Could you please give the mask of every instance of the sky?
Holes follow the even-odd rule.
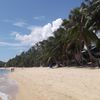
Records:
[[[53,32],[57,30],[59,28],[63,21],[61,20],[68,18],[69,12],[74,8],[80,6],[81,2],[85,0],[0,0],[0,61],[7,61],[12,58],[24,51],[26,51],[36,43],[43,40],[48,38],[48,37],[53,35]]]

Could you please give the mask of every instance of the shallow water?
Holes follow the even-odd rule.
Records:
[[[3,100],[16,100],[14,99],[18,90],[18,85],[16,81],[12,80],[11,81],[8,77],[9,73],[9,71],[4,69],[0,69],[0,96],[2,99]]]

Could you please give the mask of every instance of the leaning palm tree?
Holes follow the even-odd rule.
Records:
[[[87,15],[88,19],[87,20],[87,26],[91,28],[89,29],[96,30],[94,31],[100,30],[100,0],[86,0],[85,5],[87,7],[85,7],[88,12]]]
[[[89,30],[87,26],[86,28],[87,17],[86,14],[87,12],[82,8],[78,8],[74,9],[72,12],[71,10],[70,19],[70,23],[74,24],[68,29],[68,34],[69,32],[68,36],[69,42],[74,41],[75,41],[79,40],[80,42],[80,44],[83,40],[86,47],[91,61],[94,61],[95,58],[93,56],[90,51],[89,45],[90,47],[91,45],[91,44],[96,42],[98,39],[98,38],[95,33],[92,32],[94,31]]]

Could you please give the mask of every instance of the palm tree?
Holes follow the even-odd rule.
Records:
[[[87,22],[87,26],[91,28],[89,29],[95,30],[96,31],[100,29],[100,0],[86,0],[85,4],[86,6],[86,10],[88,11],[87,16],[88,17]]]
[[[94,59],[93,55],[91,54],[89,46],[91,46],[91,44],[96,42],[98,39],[96,35],[97,34],[92,33],[94,32],[90,30],[86,27],[87,18],[85,13],[86,13],[84,9],[82,8],[77,8],[73,10],[72,9],[70,16],[70,21],[73,25],[68,29],[68,34],[69,32],[68,37],[71,43],[71,41],[80,41],[80,44],[83,40],[84,42],[84,43],[87,48],[88,53],[91,61],[95,60]]]

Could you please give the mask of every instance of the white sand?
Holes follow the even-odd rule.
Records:
[[[19,84],[19,91],[16,97],[16,100],[100,100],[100,69],[94,69],[76,68],[58,68],[54,69],[46,68],[27,68],[23,69],[15,69],[15,72],[11,73],[10,76],[13,79],[17,80]]]

